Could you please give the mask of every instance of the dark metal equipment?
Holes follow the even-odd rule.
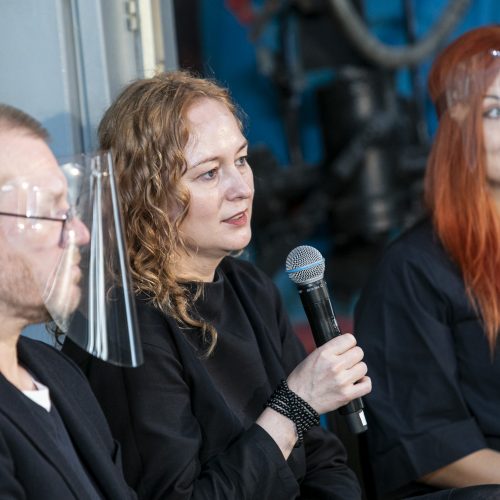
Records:
[[[429,35],[430,41],[416,41],[411,0],[405,0],[406,36],[412,46],[396,50],[383,65],[377,58],[370,60],[370,50],[359,46],[362,36],[355,37],[352,32],[363,17],[362,1],[345,2],[329,0],[265,2],[262,17],[256,16],[254,34],[261,71],[271,79],[280,91],[283,117],[289,146],[290,164],[286,167],[277,164],[270,151],[263,149],[251,151],[250,160],[255,173],[257,194],[253,218],[255,255],[259,265],[272,274],[280,268],[283,258],[289,249],[309,239],[322,238],[330,251],[324,256],[333,262],[334,275],[331,280],[346,298],[358,290],[378,253],[392,236],[421,215],[422,183],[429,143],[423,111],[425,91],[416,69],[417,62],[436,48],[454,24],[440,20]],[[309,166],[304,160],[300,118],[306,93],[314,93],[323,147],[323,162]],[[406,65],[410,69],[412,96],[404,97],[397,92],[395,67]],[[259,36],[272,21],[277,29],[279,42],[273,50],[259,44]],[[469,3],[465,0],[451,1],[455,24]],[[357,16],[353,23],[346,22],[345,16]]]

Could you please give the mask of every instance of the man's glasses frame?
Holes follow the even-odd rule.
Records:
[[[64,246],[64,233],[67,223],[71,222],[73,218],[73,212],[70,207],[67,212],[60,217],[38,216],[23,214],[18,214],[10,212],[6,212],[0,211],[0,216],[4,216],[11,217],[21,218],[29,220],[42,220],[47,221],[58,222],[62,223],[61,232],[59,242],[59,246]]]

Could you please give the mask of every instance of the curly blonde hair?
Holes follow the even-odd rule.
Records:
[[[239,112],[230,97],[228,91],[211,80],[197,77],[185,71],[173,71],[159,74],[151,78],[134,81],[124,89],[103,116],[98,131],[101,148],[112,152],[124,213],[125,235],[135,292],[147,294],[154,306],[173,317],[182,326],[200,328],[204,342],[207,347],[205,355],[209,355],[215,347],[217,336],[215,328],[201,318],[191,316],[189,305],[203,293],[201,283],[193,292],[175,276],[174,265],[176,257],[187,249],[178,229],[188,213],[189,205],[189,193],[181,187],[180,181],[187,167],[184,153],[190,134],[187,112],[196,101],[203,98],[213,99],[225,105],[237,119],[238,125],[242,128]]]

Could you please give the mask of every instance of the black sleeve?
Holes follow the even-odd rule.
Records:
[[[362,295],[355,312],[355,331],[360,345],[364,350],[373,386],[372,392],[366,397],[369,447],[375,475],[388,491],[422,476],[486,446],[483,435],[469,411],[462,395],[453,338],[450,299],[446,291],[450,286],[450,272],[446,267],[437,263],[434,255],[423,252],[415,254],[409,248],[395,248],[386,255]]]
[[[256,498],[266,498],[270,495],[269,490],[280,480],[282,492],[290,491],[290,498],[297,489],[297,483],[277,445],[263,429],[255,424],[236,438],[226,449],[222,449],[202,465],[200,458],[204,437],[200,426],[192,411],[191,398],[195,397],[185,380],[185,373],[177,355],[171,349],[164,349],[145,343],[144,348],[144,363],[140,368],[122,369],[93,360],[91,364],[84,368],[109,419],[115,435],[122,443],[124,468],[128,482],[137,490],[139,498],[176,500],[181,499],[208,499],[213,500],[231,498],[245,499]],[[154,324],[150,323],[141,328],[165,328],[165,322]],[[104,377],[106,382],[100,384]]]
[[[302,499],[326,500],[345,500],[361,498],[361,489],[358,481],[353,471],[346,465],[346,452],[339,438],[333,433],[320,426],[309,430],[305,436],[304,443],[306,455],[306,474],[300,486]],[[283,349],[283,360],[287,375],[305,358],[305,351],[290,323],[277,290],[274,291]]]
[[[191,409],[191,398],[194,397],[182,376],[182,369],[177,358],[168,352],[162,352],[151,346],[145,346],[145,366],[134,372],[127,372],[126,383],[132,401],[130,409],[135,441],[143,466],[143,473],[140,481],[139,495],[148,498],[167,498],[171,499],[198,498],[216,499],[223,498],[254,498],[258,491],[265,492],[267,484],[273,484],[276,474],[289,475],[286,464],[278,447],[266,432],[256,425],[241,434],[237,440],[202,466],[199,457],[204,437]]]

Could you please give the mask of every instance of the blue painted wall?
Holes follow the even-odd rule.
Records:
[[[201,19],[203,55],[207,72],[229,87],[235,99],[247,114],[249,125],[247,132],[251,145],[266,144],[273,152],[281,165],[287,165],[289,160],[283,126],[280,114],[278,94],[270,80],[260,74],[257,68],[255,45],[250,42],[249,27],[239,22],[227,6],[225,0],[201,0]],[[389,44],[399,45],[405,42],[403,0],[363,0],[367,23],[371,30],[382,41]],[[301,119],[304,155],[307,162],[314,164],[320,161],[323,153],[312,92],[306,92],[303,97],[304,104]],[[463,19],[450,37],[451,39],[473,27],[500,22],[500,11],[497,0],[474,0]],[[449,0],[414,0],[413,7],[415,12],[416,30],[419,37],[423,36],[444,11]],[[397,76],[398,88],[401,93],[407,95],[412,91],[407,70],[399,70]],[[272,23],[264,34],[263,43],[270,47],[276,44],[276,30]],[[429,104],[427,118],[431,136],[435,128],[435,119],[432,108]],[[425,82],[431,59],[422,62],[419,69]],[[254,0],[253,6],[257,11],[261,8],[263,0]]]

